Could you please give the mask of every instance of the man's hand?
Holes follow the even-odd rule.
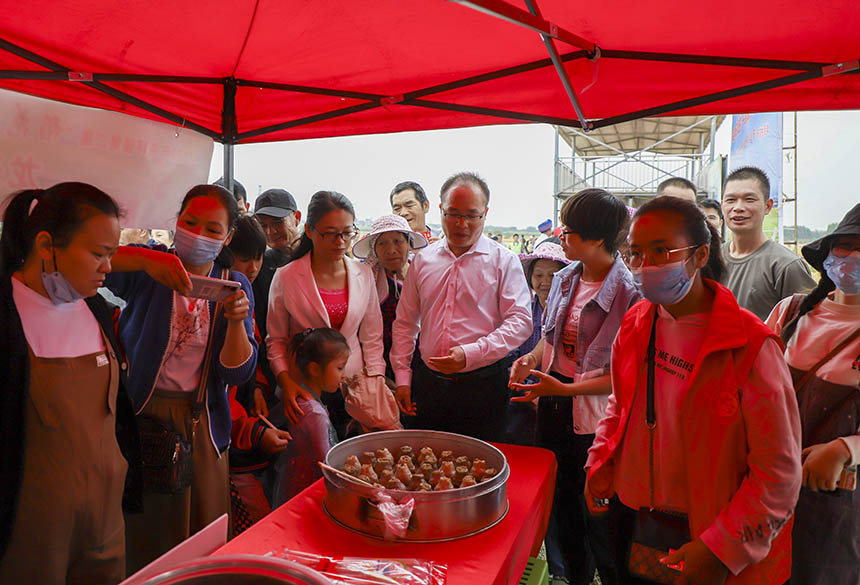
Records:
[[[254,404],[249,413],[253,416],[257,416],[261,415],[268,417],[269,414],[267,404],[261,388],[256,385],[254,392],[253,400]]]
[[[802,485],[813,491],[832,491],[836,489],[838,481],[843,469],[851,461],[851,454],[844,442],[838,438],[827,443],[813,445],[803,450],[801,454],[803,463],[802,470]]]
[[[411,387],[407,385],[402,386],[398,386],[395,391],[395,399],[400,410],[405,414],[411,416],[415,416],[417,412],[416,404],[411,401]]]
[[[691,585],[723,585],[728,577],[728,569],[710,550],[702,541],[698,540],[685,544],[680,549],[659,560],[663,564],[679,568],[682,575],[682,582]]]
[[[528,392],[525,396],[519,397],[512,397],[510,401],[517,402],[530,402],[542,396],[551,396],[568,395],[565,391],[565,384],[549,374],[536,370],[531,370],[530,374],[538,378],[538,382],[534,384],[526,384],[516,383],[510,384],[510,389]]]
[[[282,451],[287,447],[288,443],[292,438],[290,434],[286,431],[267,428],[261,437],[259,446],[263,453],[269,456]]]
[[[460,371],[464,369],[466,365],[466,358],[464,350],[459,346],[454,346],[446,356],[430,357],[428,360],[429,365],[444,374],[452,374]]]
[[[314,400],[312,395],[293,380],[287,371],[278,374],[278,381],[283,391],[283,404],[285,414],[290,422],[297,425],[299,421],[305,414],[297,403],[297,399],[300,395],[309,400]]]

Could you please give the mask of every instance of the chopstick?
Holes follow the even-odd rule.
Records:
[[[278,431],[279,429],[272,424],[261,412],[259,415],[258,413],[258,418],[264,422],[269,428],[273,430]]]
[[[374,485],[363,480],[355,477],[343,471],[328,465],[321,461],[317,463],[319,463],[320,467],[331,472],[344,479],[350,480],[357,483],[370,487],[374,487]]]

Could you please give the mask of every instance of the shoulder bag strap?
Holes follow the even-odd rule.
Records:
[[[223,303],[219,301],[216,304],[210,320],[208,337],[198,389],[195,397],[195,401],[192,407],[192,436],[195,431],[201,416],[205,401],[209,375],[211,368],[213,349],[213,341],[215,326],[218,316],[222,313]],[[229,273],[227,269],[222,269],[221,279],[227,279]]]
[[[782,319],[781,332],[780,336],[784,344],[787,345],[789,341],[785,336],[784,332],[791,324],[799,319],[800,306],[807,295],[803,293],[796,293],[792,295],[785,313]]]
[[[647,358],[647,381],[646,404],[646,424],[649,434],[649,473],[650,505],[653,510],[654,506],[654,433],[656,426],[655,397],[655,380],[656,342],[656,325],[659,313],[659,305],[655,305],[655,311],[650,334],[649,343],[646,354]]]
[[[809,380],[817,371],[823,365],[839,353],[860,335],[860,327],[858,327],[844,340],[840,343],[830,352],[821,359],[805,373],[795,385],[795,391],[798,392]]]

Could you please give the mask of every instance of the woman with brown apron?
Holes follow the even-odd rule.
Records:
[[[796,389],[802,424],[803,487],[797,504],[792,535],[792,582],[796,585],[857,585],[860,581],[860,495],[856,491],[857,465],[860,460],[860,312],[860,207],[859,203],[845,217],[833,233],[802,248],[803,257],[822,274],[818,287],[808,295],[797,295],[783,300],[771,313],[767,323],[787,342],[785,354]]]
[[[79,183],[62,183],[44,191],[27,190],[12,196],[3,220],[0,290],[0,386],[0,425],[3,429],[0,471],[0,583],[77,584],[119,583],[125,572],[125,541],[122,508],[128,466],[139,472],[136,429],[124,382],[125,365],[119,360],[109,308],[97,290],[111,268],[110,261],[119,241],[118,208],[111,198],[94,187]]]

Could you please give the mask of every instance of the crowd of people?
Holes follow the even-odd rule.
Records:
[[[416,181],[399,182],[389,193],[391,214],[376,218],[369,234],[358,240],[353,203],[341,192],[317,191],[303,214],[287,189],[269,189],[251,205],[240,183],[195,186],[179,201],[173,232],[121,234],[122,212],[111,196],[90,185],[72,182],[13,194],[8,198],[0,247],[0,339],[2,354],[0,465],[0,583],[116,583],[227,512],[235,535],[321,477],[317,463],[338,440],[379,429],[430,429],[551,449],[558,460],[557,482],[545,543],[553,583],[590,584],[597,572],[602,583],[857,584],[860,580],[860,505],[854,495],[860,438],[860,203],[848,211],[834,232],[803,247],[803,259],[766,238],[761,225],[772,206],[768,177],[748,166],[728,175],[720,202],[697,201],[695,185],[677,177],[660,184],[657,197],[634,210],[603,189],[584,189],[564,202],[558,235],[549,219],[538,226],[541,236],[505,246],[483,233],[491,202],[488,182],[470,171],[451,175],[438,192],[442,232],[427,227],[430,198]],[[229,281],[230,295],[218,302],[191,296],[198,276]],[[167,437],[175,447],[175,474],[153,472],[153,445]]]

